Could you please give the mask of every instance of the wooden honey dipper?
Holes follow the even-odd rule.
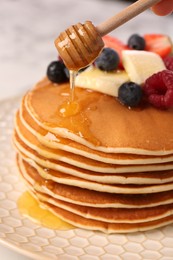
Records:
[[[159,0],[138,0],[138,1],[130,5],[119,13],[105,21],[99,25],[95,27],[90,21],[87,21],[83,24],[79,23],[71,26],[66,30],[64,32],[60,33],[59,37],[55,41],[55,45],[59,53],[65,64],[69,70],[77,71],[93,62],[102,50],[104,46],[104,41],[103,43],[102,37],[128,21],[144,11],[154,5],[161,1]]]

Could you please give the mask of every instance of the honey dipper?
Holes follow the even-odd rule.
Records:
[[[69,70],[77,71],[82,68],[85,67],[94,61],[104,47],[104,43],[102,37],[128,21],[160,1],[161,0],[138,0],[138,1],[130,5],[119,13],[114,16],[103,22],[99,25],[95,27],[90,21],[86,21],[84,24],[78,23],[69,27],[68,29],[61,33],[60,33],[59,37],[55,40],[55,45],[59,53],[65,64]]]

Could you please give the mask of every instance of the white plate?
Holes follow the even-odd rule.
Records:
[[[42,260],[47,259],[74,260],[78,259],[83,260],[122,260],[155,259],[173,260],[173,225],[158,229],[146,232],[129,234],[125,235],[120,234],[110,235],[79,229],[64,231],[52,230],[39,226],[28,219],[20,215],[17,206],[17,200],[24,190],[24,186],[19,177],[15,163],[15,153],[11,144],[11,139],[13,128],[13,120],[15,112],[20,103],[19,98],[4,101],[0,103],[0,190],[0,242],[33,259],[38,259]]]

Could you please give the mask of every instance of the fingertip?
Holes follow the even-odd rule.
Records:
[[[171,12],[169,11],[163,10],[159,8],[151,7],[153,8],[151,8],[154,13],[159,16],[164,16],[168,15],[172,13],[172,10]]]
[[[156,15],[163,16],[171,14],[173,11],[173,0],[166,0],[162,1],[155,5],[151,8],[152,10]]]

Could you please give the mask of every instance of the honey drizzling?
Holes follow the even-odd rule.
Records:
[[[64,230],[68,230],[74,228],[72,225],[62,220],[56,216],[48,210],[41,207],[38,201],[28,192],[25,192],[19,197],[18,202],[18,207],[21,214],[27,217],[37,223],[45,227],[52,229]]]
[[[92,63],[101,52],[104,46],[104,43],[102,39],[94,25],[89,21],[87,21],[83,24],[79,23],[69,28],[64,32],[63,31],[55,41],[55,45],[58,51],[66,66],[69,70],[70,76],[70,96],[68,100],[62,103],[59,107],[58,113],[63,119],[59,124],[59,126],[63,127],[82,137],[83,137],[97,145],[100,143],[93,135],[90,130],[90,126],[91,122],[87,117],[84,111],[84,106],[79,103],[75,96],[75,79],[78,71]]]
[[[80,112],[80,108],[79,103],[75,101],[75,80],[77,73],[77,71],[70,70],[69,72],[70,74],[70,95],[69,100],[68,100],[62,104],[59,108],[59,112],[62,117],[69,117],[75,115],[79,112]]]
[[[71,91],[75,91],[75,87],[74,89],[70,90],[70,94],[67,98],[67,100],[62,103],[58,108],[56,114],[52,115],[52,118],[56,118],[58,123],[58,126],[65,129],[91,142],[95,145],[100,145],[100,141],[94,136],[91,130],[92,121],[88,118],[87,113],[91,112],[97,108],[96,103],[94,103],[98,100],[97,97],[97,93],[95,97],[94,95],[90,96],[89,97],[89,94],[87,99],[80,99],[79,95],[74,96],[76,95],[73,92],[73,101],[71,101]],[[61,119],[57,118],[57,115],[59,115]]]
[[[69,71],[70,75],[70,102],[72,102],[73,104],[74,100],[74,96],[75,92],[74,94],[75,88],[75,81],[77,73],[77,71],[71,70]]]

